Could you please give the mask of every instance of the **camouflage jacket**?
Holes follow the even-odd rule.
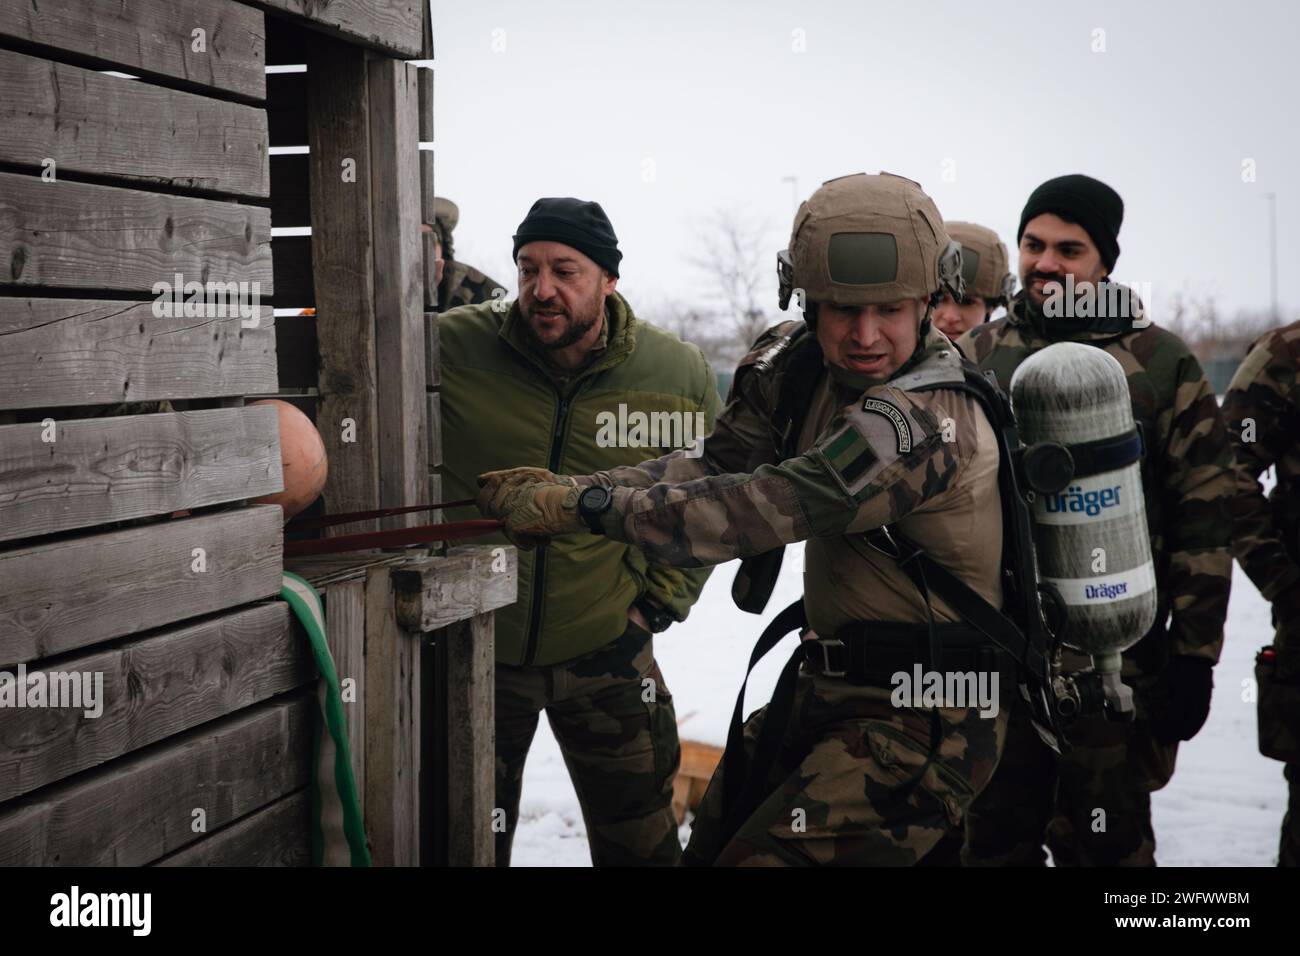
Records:
[[[923,349],[888,381],[865,388],[828,383],[825,365],[801,385],[822,395],[822,412],[789,454],[776,406],[792,349],[786,346],[802,322],[785,322],[762,335],[737,369],[728,400],[697,459],[676,452],[652,461],[579,478],[580,484],[600,481],[614,487],[613,502],[602,523],[608,536],[635,544],[652,562],[690,568],[756,555],[793,542],[810,539],[805,555],[805,603],[812,626],[829,636],[852,619],[924,623],[927,606],[896,562],[868,547],[861,533],[892,524],[996,606],[1000,604],[1001,512],[996,508],[998,451],[991,425],[972,397],[942,385],[963,381],[959,355],[939,332],[931,332]],[[936,621],[954,621],[960,618],[937,595],[932,599]],[[912,390],[924,384],[938,384],[933,390]]]
[[[464,263],[454,260],[448,260],[445,264],[443,280],[438,287],[438,311],[446,311],[459,306],[477,304],[507,297],[507,289],[475,268]]]
[[[1179,338],[1151,323],[1123,331],[1080,331],[1069,338],[1102,348],[1118,360],[1127,374],[1135,419],[1142,425],[1147,446],[1142,473],[1158,599],[1157,621],[1150,635],[1125,654],[1144,672],[1159,671],[1168,655],[1202,656],[1216,661],[1221,651],[1231,578],[1231,505],[1234,493],[1231,444],[1213,392],[1196,358]],[[1003,388],[1009,391],[1012,374],[1024,359],[1062,337],[1051,334],[1050,321],[1027,313],[1024,290],[1014,298],[1007,317],[970,329],[956,344],[984,370],[993,370]]]
[[[1300,597],[1300,491],[1300,321],[1262,336],[1253,346],[1232,380],[1223,403],[1223,415],[1236,451],[1239,494],[1236,504],[1233,550],[1243,569],[1267,599],[1275,602],[1283,596]],[[1257,477],[1270,467],[1276,466],[1276,484],[1266,501]]]

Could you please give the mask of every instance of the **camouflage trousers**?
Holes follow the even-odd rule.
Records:
[[[518,813],[525,761],[543,709],[561,749],[583,813],[594,866],[676,865],[681,853],[676,820],[671,807],[672,785],[681,758],[673,702],[654,657],[651,635],[631,625],[619,639],[592,654],[556,665],[519,667],[496,665],[496,735],[495,804],[506,811],[505,831],[496,834],[496,862],[508,867]]]
[[[1013,707],[1005,751],[992,781],[974,803],[967,818],[961,861],[966,866],[1042,866],[1046,864],[1045,842],[1057,866],[1155,866],[1155,838],[1151,820],[1150,793],[1162,787],[1171,778],[1178,746],[1156,742],[1141,719],[1133,725],[1109,721],[1102,716],[1079,717],[1066,731],[1073,748],[1061,757],[1043,743],[1028,720],[1025,705],[1017,699]]]
[[[923,859],[947,833],[960,828],[967,807],[993,774],[1005,736],[1007,714],[982,719],[974,708],[940,708],[942,734],[939,752],[914,787],[905,786],[926,762],[930,749],[930,711],[893,707],[888,689],[856,685],[804,671],[799,676],[792,718],[782,741],[781,756],[767,778],[767,798],[723,846],[723,766],[714,773],[699,810],[685,854],[686,863],[745,866],[872,865],[911,866]],[[762,708],[747,720],[744,738],[746,753],[751,754],[768,708]]]
[[[1286,764],[1284,772],[1288,785],[1289,797],[1287,810],[1283,820],[1279,851],[1278,865],[1288,867],[1300,867],[1300,763]]]

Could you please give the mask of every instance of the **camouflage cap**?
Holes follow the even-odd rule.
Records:
[[[968,222],[951,221],[944,224],[950,237],[960,243],[962,250],[962,272],[967,295],[1009,302],[1015,288],[1015,279],[1009,270],[1008,252],[995,231],[980,225]]]
[[[913,180],[883,172],[877,175],[855,174],[827,181],[798,209],[788,249],[778,255],[781,307],[785,309],[794,288],[802,288],[807,301],[852,305],[880,304],[910,298],[928,296],[945,286],[961,290],[960,247],[949,238],[936,205]]]
[[[452,233],[458,223],[459,215],[458,206],[450,200],[442,197],[434,197],[434,222],[432,226],[437,235],[443,251],[443,258],[448,259],[453,258],[453,244]]]

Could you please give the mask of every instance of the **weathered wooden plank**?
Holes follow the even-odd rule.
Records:
[[[319,37],[309,47],[309,130],[313,268],[322,280],[316,288],[319,408],[318,418],[330,465],[323,499],[332,514],[379,508],[379,436],[376,394],[374,291],[367,75],[364,51],[331,38]],[[378,522],[362,522],[331,532],[335,534],[378,530]]]
[[[198,866],[231,867],[265,866],[302,867],[311,865],[311,801],[309,789],[302,789],[273,803],[181,850],[157,861],[151,865],[169,867],[193,867]]]
[[[430,388],[437,388],[440,384],[440,335],[438,321],[438,314],[434,312],[425,312],[426,371],[426,385]]]
[[[87,64],[142,76],[164,78],[190,85],[213,88],[259,100],[264,97],[265,35],[263,13],[239,3],[187,0],[0,0],[0,35],[71,54],[76,60],[99,61]],[[195,32],[203,29],[202,50]]]
[[[277,413],[271,405],[165,414],[115,417],[0,426],[0,540],[39,536],[116,521],[163,514],[272,493],[282,489]]]
[[[437,308],[437,251],[436,233],[431,230],[436,220],[435,185],[435,159],[432,151],[421,149],[418,155],[420,181],[421,227],[430,230],[421,233],[423,261],[424,306],[428,309]],[[421,143],[433,141],[434,75],[433,69],[422,67],[417,70],[419,123],[419,138]]]
[[[429,495],[430,502],[438,502],[442,500],[442,476],[437,472],[430,472],[428,477]],[[444,512],[440,509],[429,513],[430,517],[427,519],[431,523],[441,523],[444,519]]]
[[[382,508],[419,504],[428,470],[427,442],[411,441],[411,436],[424,434],[425,400],[422,256],[420,242],[417,155],[417,97],[414,66],[385,58],[372,58],[367,65],[370,112],[371,198],[374,222],[384,226],[373,233],[376,366],[384,371],[377,380],[380,498]],[[387,527],[415,526],[421,519],[416,514],[384,519]]]
[[[0,87],[6,94],[0,101],[0,161],[38,167],[53,158],[55,174],[68,171],[118,177],[136,182],[260,197],[269,195],[267,118],[261,109],[112,76],[0,49]]]
[[[366,699],[365,688],[365,583],[362,578],[330,584],[325,589],[326,635],[343,697],[343,707],[350,743],[353,769],[364,820]]]
[[[373,550],[330,555],[312,555],[289,558],[285,562],[285,569],[299,575],[317,588],[338,581],[353,579],[364,579],[366,571],[372,568],[399,564],[406,560],[405,555]]]
[[[266,79],[269,140],[271,146],[302,146],[308,144],[308,78],[305,72],[269,73]]]
[[[281,585],[282,513],[277,505],[261,505],[225,512],[56,541],[0,552],[0,665],[24,663],[276,595]]]
[[[18,796],[299,686],[316,676],[308,643],[293,629],[288,605],[278,601],[240,609],[230,614],[116,644],[108,649],[80,654],[47,667],[38,661],[27,667],[28,675],[47,672],[49,681],[69,679],[84,692],[94,689],[93,705],[82,695],[74,708],[47,706],[38,711],[0,707],[0,801]],[[80,677],[87,674],[91,687],[85,687]]]
[[[178,272],[185,282],[247,282],[266,299],[273,295],[269,210],[263,207],[146,192],[138,190],[64,181],[44,184],[37,175],[0,174],[0,285],[35,286],[153,292],[156,282],[173,283]]]
[[[192,829],[200,817],[211,832],[309,784],[311,776],[311,735],[316,701],[309,692],[297,692],[192,730],[143,753],[127,756],[0,807],[0,866],[130,866],[147,864],[202,837]]]
[[[309,236],[277,236],[271,242],[274,260],[274,305],[278,308],[296,308],[315,307],[316,301],[313,264],[313,238]]]
[[[415,560],[393,572],[398,623],[406,629],[419,632],[432,631],[512,603],[517,599],[517,551],[511,546],[467,545],[449,549],[446,556]]]
[[[420,57],[424,48],[423,23],[420,0],[387,0],[381,3],[370,0],[260,0],[251,0],[262,7],[291,14],[316,28],[338,33],[351,42],[362,43],[387,53],[412,58]]]
[[[495,663],[493,615],[490,611],[446,627],[434,639],[446,642],[446,663],[442,686],[447,708],[447,748],[448,864],[455,866],[493,866],[495,861],[493,823],[495,747]]]
[[[275,320],[276,344],[276,364],[278,384],[282,388],[312,388],[318,385],[318,319],[316,315],[282,315]],[[333,457],[329,455],[330,467],[334,466]]]
[[[428,454],[428,466],[433,467],[439,467],[443,464],[440,401],[440,393],[436,391],[426,393],[427,407],[426,411]]]
[[[0,408],[36,408],[227,396],[272,392],[278,388],[276,372],[276,324],[270,306],[260,306],[245,320],[236,308],[222,309],[227,317],[158,317],[157,302],[0,297]]]
[[[270,157],[271,218],[273,228],[288,227],[305,227],[311,225],[309,170],[309,156],[305,154],[278,154]]]
[[[413,866],[419,864],[421,695],[420,640],[397,627],[390,568],[377,568],[366,572],[366,650],[365,657],[367,700],[365,731],[366,772],[366,829],[375,866]]]

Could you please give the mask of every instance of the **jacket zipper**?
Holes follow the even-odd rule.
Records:
[[[533,573],[528,635],[523,665],[530,666],[534,663],[540,634],[541,607],[544,597],[543,586],[549,543],[543,542],[537,547]],[[562,394],[556,389],[559,400],[548,461],[548,469],[554,473],[559,473],[563,449],[563,440],[571,403],[570,397]]]

